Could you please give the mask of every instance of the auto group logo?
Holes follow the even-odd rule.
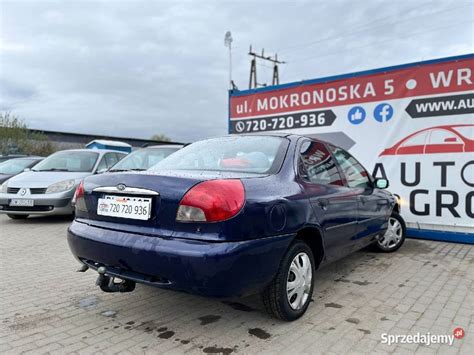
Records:
[[[474,125],[465,124],[459,125],[447,125],[430,127],[414,132],[400,140],[390,147],[381,152],[379,156],[392,155],[436,154],[443,153],[468,153],[472,154],[474,151],[474,140],[469,137],[467,133],[469,130],[474,131]]]
[[[22,196],[26,195],[27,191],[27,189],[25,188],[23,188],[19,190],[19,195]]]

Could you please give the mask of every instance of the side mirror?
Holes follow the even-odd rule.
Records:
[[[24,172],[28,172],[32,170],[29,168],[26,168],[22,171]]]
[[[108,169],[106,168],[104,169],[100,169],[96,171],[96,174],[101,174],[107,172]]]
[[[384,189],[388,188],[389,184],[389,181],[387,179],[381,178],[376,178],[374,183],[376,187],[376,188],[380,189]]]

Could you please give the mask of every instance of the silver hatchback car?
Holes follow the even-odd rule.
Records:
[[[0,213],[6,214],[13,219],[23,219],[31,215],[65,215],[72,214],[74,210],[71,202],[76,188],[82,179],[90,175],[106,171],[127,154],[110,150],[77,149],[60,151],[51,155],[35,166],[30,171],[26,171],[6,181],[0,188]]]

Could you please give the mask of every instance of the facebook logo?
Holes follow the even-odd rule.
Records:
[[[361,123],[365,120],[366,116],[366,111],[360,106],[355,106],[350,109],[348,113],[348,119],[350,123],[357,125]]]
[[[394,111],[392,106],[390,104],[386,103],[382,103],[378,105],[377,105],[374,110],[374,117],[376,121],[381,122],[385,122],[390,120],[393,116]]]

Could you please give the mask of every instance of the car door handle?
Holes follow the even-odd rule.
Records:
[[[327,199],[318,199],[317,202],[317,204],[321,209],[326,210],[327,210],[328,204],[329,204],[329,200]]]

